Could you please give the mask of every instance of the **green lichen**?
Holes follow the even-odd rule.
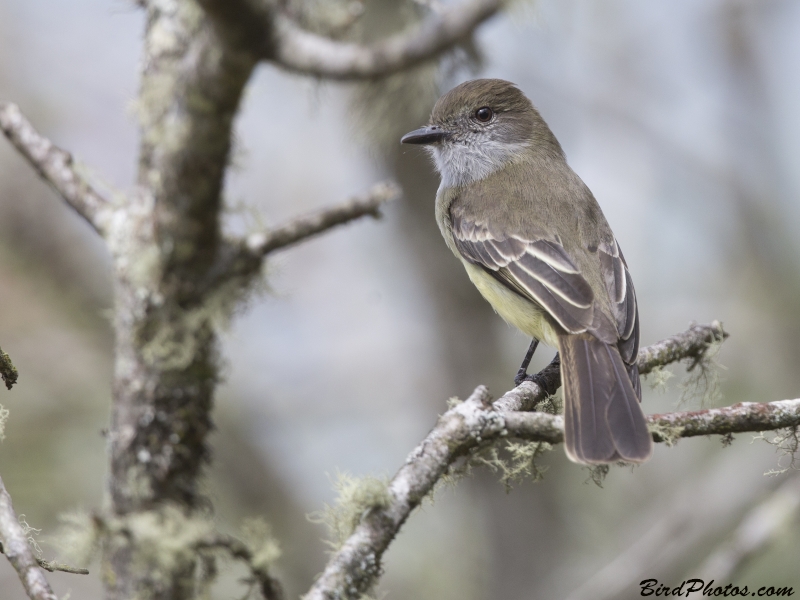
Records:
[[[667,390],[667,382],[675,375],[663,366],[657,366],[648,373],[645,376],[651,389],[658,392],[663,393]]]
[[[603,489],[603,483],[610,470],[610,466],[607,464],[601,464],[592,466],[584,467],[589,471],[589,476],[584,483],[589,483],[590,481],[600,488]]]
[[[354,130],[359,137],[361,142],[379,151],[395,148],[400,137],[409,130],[427,122],[432,107],[439,95],[439,65],[429,63],[385,77],[355,85],[351,102],[350,119],[359,125]]]
[[[447,406],[448,410],[449,410],[463,403],[463,400],[462,400],[456,396],[453,396],[447,400]]]
[[[778,461],[778,468],[766,471],[765,475],[773,476],[784,474],[791,470],[800,470],[800,461],[797,454],[800,450],[800,426],[777,430],[773,432],[762,432],[753,438],[753,441],[758,440],[762,440],[771,445],[774,446],[779,456]],[[772,435],[768,439],[767,435]]]
[[[86,512],[74,512],[61,515],[59,519],[61,525],[56,535],[48,539],[49,543],[58,548],[72,562],[79,565],[89,565],[98,553],[101,546],[102,532],[96,519]]]
[[[515,485],[528,478],[535,482],[542,480],[547,468],[539,465],[538,460],[546,453],[552,450],[553,446],[546,442],[518,442],[505,439],[498,444],[488,444],[472,449],[465,458],[451,466],[433,490],[438,491],[440,485],[454,485],[462,478],[471,475],[473,468],[481,466],[487,467],[500,475],[500,480],[509,492]],[[560,393],[542,399],[536,406],[536,411],[551,414],[560,414],[563,403]],[[433,492],[429,497],[433,504]]]
[[[663,442],[670,447],[674,446],[682,436],[684,430],[683,426],[663,424],[664,423],[648,423],[648,429],[650,433],[656,436],[657,440]]]
[[[332,538],[328,543],[335,549],[339,549],[346,539],[353,533],[363,517],[371,510],[375,508],[384,508],[390,505],[391,497],[388,488],[388,479],[384,477],[380,478],[369,476],[360,478],[344,473],[337,473],[333,485],[338,497],[334,505],[325,504],[322,510],[311,513],[307,518],[312,522],[327,525]]]
[[[133,550],[133,566],[136,571],[147,574],[149,585],[156,589],[171,585],[176,573],[194,573],[198,542],[212,535],[214,531],[213,523],[206,515],[187,514],[180,508],[169,505],[158,509],[129,515],[125,518],[111,523],[111,529],[115,535],[112,543],[129,545]]]
[[[722,346],[722,340],[707,344],[704,349],[695,356],[688,359],[689,364],[687,368],[688,377],[681,384],[681,394],[679,405],[687,402],[694,397],[700,398],[700,407],[717,405],[721,397],[720,384],[720,370],[726,368],[718,362],[716,358]]]
[[[552,445],[545,442],[518,442],[506,441],[503,448],[491,447],[472,457],[469,461],[471,465],[483,465],[500,474],[500,479],[509,493],[515,484],[517,484],[526,479],[531,479],[535,482],[542,480],[547,469],[537,464],[537,460],[546,453],[552,450]]]
[[[251,552],[252,556],[250,563],[254,570],[266,572],[272,567],[281,555],[280,545],[274,536],[270,524],[260,517],[255,517],[244,520],[241,527],[242,540]]]
[[[5,427],[9,414],[9,410],[2,405],[0,405],[0,442],[5,439]]]
[[[261,597],[257,592],[265,580],[270,580],[269,569],[280,555],[280,550],[268,524],[261,519],[247,519],[242,526],[243,537],[241,541],[226,535],[218,535],[210,515],[199,513],[188,513],[175,504],[120,517],[80,512],[61,516],[62,526],[58,534],[50,541],[78,564],[88,564],[104,548],[108,551],[130,548],[132,570],[145,576],[142,585],[150,589],[142,591],[149,593],[155,590],[163,590],[174,582],[177,573],[182,584],[194,590],[192,598],[210,599],[212,586],[218,575],[217,562],[220,558],[233,558],[245,561],[253,576],[242,581],[247,585],[246,597]]]
[[[40,559],[43,553],[37,539],[43,530],[32,527],[27,523],[25,514],[19,514],[18,520],[23,532],[26,536],[29,544]]]
[[[186,368],[193,362],[208,339],[210,331],[224,330],[228,327],[233,316],[246,305],[246,301],[259,287],[259,277],[245,278],[235,278],[228,280],[208,294],[204,302],[196,308],[184,309],[177,307],[163,307],[159,314],[160,318],[151,320],[141,331],[142,343],[142,356],[147,363],[158,366],[161,370],[181,370]]]
[[[4,352],[0,348],[0,376],[8,389],[10,390],[17,381],[18,377],[18,372],[16,368],[13,364],[8,354]]]

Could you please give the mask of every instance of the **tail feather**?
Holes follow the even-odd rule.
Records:
[[[652,442],[636,391],[633,386],[628,367],[624,363],[616,346],[607,344],[590,335],[565,335],[559,339],[562,380],[564,387],[565,411],[565,444],[568,457],[575,462],[585,464],[602,464],[620,460],[639,463],[648,459],[652,453]]]

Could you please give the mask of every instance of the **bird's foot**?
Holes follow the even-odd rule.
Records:
[[[536,374],[527,374],[524,369],[520,369],[514,379],[515,385],[518,386],[525,381],[532,381],[549,395],[553,395],[561,384],[560,375],[560,357],[557,353],[549,365]]]
[[[536,383],[540,387],[544,387],[546,381],[545,376],[543,372],[533,374],[519,373],[514,377],[514,382],[517,387],[526,381],[530,381]]]

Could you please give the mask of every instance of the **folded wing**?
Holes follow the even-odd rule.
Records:
[[[455,216],[452,229],[457,248],[466,260],[481,267],[506,286],[544,308],[550,315],[567,333],[579,333],[589,330],[592,326],[594,315],[594,294],[591,288],[562,246],[555,240],[514,235],[495,234],[486,225]]]

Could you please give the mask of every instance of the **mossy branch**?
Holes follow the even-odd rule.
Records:
[[[9,391],[18,379],[18,372],[7,353],[5,353],[0,347],[0,376]]]

